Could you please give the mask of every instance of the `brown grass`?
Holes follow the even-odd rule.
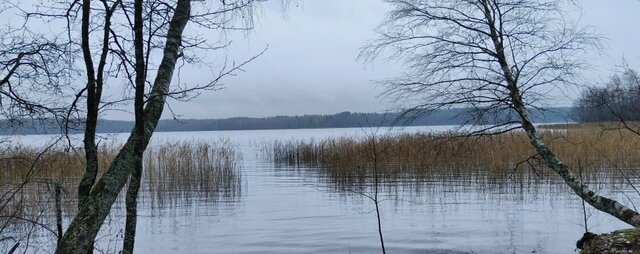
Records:
[[[514,132],[492,136],[483,136],[468,138],[460,138],[464,133],[432,133],[383,135],[375,138],[357,138],[349,137],[331,138],[319,141],[298,141],[276,142],[266,147],[264,153],[275,162],[289,165],[321,167],[333,178],[352,182],[356,178],[361,178],[371,174],[374,141],[377,147],[377,161],[381,165],[379,170],[387,182],[395,182],[399,179],[445,180],[454,178],[458,180],[470,179],[483,182],[499,184],[510,178],[522,181],[559,180],[537,157],[526,160],[535,154],[525,134],[521,132]],[[541,137],[562,160],[577,171],[581,171],[585,181],[598,184],[604,180],[619,179],[622,173],[629,177],[636,177],[640,162],[640,137],[626,130],[606,130],[594,124],[566,129],[557,128],[542,130]]]
[[[180,141],[149,147],[145,153],[144,168],[141,196],[142,203],[153,209],[170,207],[195,202],[212,203],[222,197],[234,199],[240,192],[240,175],[239,171],[241,156],[229,141],[210,142],[198,141]],[[76,206],[76,190],[78,182],[84,171],[84,154],[80,151],[65,150],[61,147],[54,147],[43,153],[44,148],[21,146],[0,148],[0,205],[7,203],[0,215],[5,216],[9,215],[28,218],[36,220],[45,213],[52,213],[54,186],[59,183],[65,190],[63,209],[67,215],[73,214]],[[119,145],[110,144],[99,147],[100,174],[107,168],[119,149]],[[29,182],[18,191],[13,191],[28,178]],[[17,193],[12,198],[4,193]],[[42,155],[39,160],[35,160],[40,152]],[[5,220],[0,217],[0,225]]]
[[[201,142],[175,142],[156,147],[148,148],[145,157],[145,168],[143,180],[145,180],[147,193],[155,205],[151,207],[164,207],[167,202],[179,203],[203,200],[209,202],[220,197],[232,199],[240,194],[240,174],[239,170],[242,157],[229,141],[220,141],[215,143]]]

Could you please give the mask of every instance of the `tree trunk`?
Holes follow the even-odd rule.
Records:
[[[55,190],[55,207],[57,238],[57,244],[60,244],[62,237],[63,233],[62,200],[61,198],[62,194],[62,188],[60,183],[56,183]]]
[[[502,70],[507,86],[513,107],[519,116],[522,127],[526,133],[532,145],[543,159],[548,167],[555,171],[575,193],[588,203],[598,210],[605,212],[635,227],[640,227],[640,214],[636,211],[625,206],[615,200],[601,196],[591,190],[546,146],[540,138],[535,127],[532,122],[524,103],[523,99],[516,80],[512,72],[506,56],[501,36],[499,33],[488,6],[487,2],[483,1],[485,12],[485,17],[489,26],[492,41],[496,51],[496,56]]]
[[[97,155],[97,150],[95,138],[98,114],[98,102],[96,96],[96,86],[95,73],[92,59],[90,43],[89,44],[90,30],[91,0],[83,0],[82,5],[82,17],[81,40],[83,56],[86,70],[87,80],[87,112],[83,142],[85,154],[85,172],[78,186],[78,210],[90,194],[91,189],[95,182],[98,170]]]
[[[136,164],[137,164],[131,175],[129,182],[126,195],[126,216],[125,231],[123,243],[123,247],[122,254],[132,254],[134,249],[137,221],[137,207],[138,203],[137,200],[140,187],[141,183],[142,171],[142,158],[138,157]]]
[[[135,68],[135,98],[134,102],[135,114],[135,123],[134,132],[138,136],[144,136],[144,99],[146,75],[146,67],[144,55],[143,26],[143,0],[135,0],[134,5],[134,28]],[[136,162],[130,178],[126,196],[126,214],[125,231],[123,243],[123,254],[132,254],[134,249],[137,221],[137,200],[141,183],[142,173],[143,167],[144,145],[143,139],[137,139],[134,150]]]
[[[136,165],[137,142],[143,142],[142,150],[145,149],[162,114],[171,80],[179,54],[180,46],[182,42],[182,34],[190,16],[191,0],[178,0],[174,15],[171,20],[168,32],[162,61],[158,69],[149,100],[144,110],[144,134],[141,138],[134,130],[107,170],[94,186],[86,200],[80,207],[78,213],[74,218],[65,233],[61,242],[56,251],[59,254],[83,254],[90,248],[90,244],[95,238],[118,195],[126,183]]]
[[[538,135],[535,127],[532,123],[524,106],[519,102],[516,110],[520,116],[523,129],[526,131],[532,145],[544,160],[546,165],[560,175],[567,185],[580,197],[595,208],[599,210],[607,213],[619,219],[624,222],[636,227],[640,227],[640,215],[637,211],[625,206],[617,201],[606,197],[601,196],[589,189],[587,185],[582,182],[543,142]]]

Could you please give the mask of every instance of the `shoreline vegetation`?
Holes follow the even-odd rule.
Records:
[[[383,134],[373,137],[340,137],[321,140],[303,141],[299,140],[279,141],[263,145],[262,155],[275,163],[290,166],[319,168],[330,177],[341,179],[361,180],[372,177],[373,151],[374,144],[377,148],[376,158],[381,169],[380,173],[387,182],[397,182],[398,179],[415,178],[432,181],[448,179],[467,179],[472,178],[477,182],[504,184],[509,180],[524,181],[541,180],[562,181],[554,172],[550,171],[536,154],[524,132],[514,131],[507,133],[492,135],[469,136],[461,132],[420,133],[412,134]],[[609,128],[599,124],[561,124],[543,126],[540,130],[541,137],[549,146],[567,165],[580,170],[584,181],[593,185],[618,183],[625,184],[639,177],[635,169],[640,168],[640,150],[635,149],[640,143],[640,137],[628,130]]]
[[[524,132],[516,131],[494,135],[467,136],[465,132],[447,131],[448,132],[384,134],[355,137],[337,137],[318,140],[287,140],[261,144],[260,151],[262,158],[287,168],[298,168],[319,174],[333,189],[355,193],[366,193],[378,185],[391,193],[398,188],[411,191],[420,191],[422,185],[434,185],[451,182],[492,190],[540,191],[526,188],[548,183],[558,183],[562,180],[537,157]],[[145,154],[141,202],[155,212],[193,202],[216,203],[220,198],[235,199],[241,195],[241,155],[229,140],[214,141],[183,141],[163,143],[149,147]],[[594,187],[628,186],[640,179],[636,169],[640,166],[640,136],[613,123],[594,123],[590,124],[553,124],[540,126],[540,137],[569,165],[579,170],[583,180]],[[73,216],[77,203],[76,193],[72,191],[84,170],[84,155],[81,150],[75,151],[56,146],[44,152],[42,148],[17,145],[1,147],[0,156],[3,170],[0,174],[0,188],[8,190],[25,179],[28,174],[32,181],[19,192],[20,198],[8,203],[6,209],[16,216],[36,221],[44,225],[55,225],[54,216],[42,216],[43,212],[55,210],[51,185],[60,184],[65,189],[62,210],[65,217]],[[120,144],[103,144],[99,150],[99,168],[104,170],[114,157]],[[6,232],[28,232],[21,222],[15,221],[7,224]],[[550,184],[550,188],[559,188],[564,185]],[[554,193],[541,191],[544,195]],[[41,153],[41,159],[35,159]]]
[[[467,137],[463,132],[450,131],[433,133],[382,134],[375,136],[375,141],[370,137],[338,137],[311,141],[288,140],[262,144],[260,154],[268,160],[286,167],[304,167],[318,170],[337,184],[366,183],[373,175],[373,143],[376,145],[375,157],[379,166],[378,172],[383,184],[398,184],[404,181],[414,180],[432,182],[454,180],[472,181],[498,187],[516,183],[536,181],[561,181],[536,155],[523,131],[516,131],[495,135]],[[199,194],[216,195],[222,190],[227,197],[238,194],[241,176],[239,170],[242,156],[228,140],[215,142],[193,141],[167,143],[149,147],[145,155],[144,186],[152,194],[149,198],[157,205],[168,200],[166,195],[186,197]],[[640,168],[640,150],[635,149],[640,143],[639,136],[612,123],[594,124],[554,124],[541,126],[540,131],[543,140],[569,165],[580,170],[584,181],[594,185],[627,184],[640,177],[635,169]],[[66,189],[72,190],[84,171],[83,152],[54,147],[42,154],[41,158],[33,165],[33,179],[45,179],[52,183],[62,183]],[[12,185],[20,183],[30,171],[31,164],[43,148],[15,145],[0,149],[0,161],[3,169],[0,181],[0,188],[5,189]],[[114,157],[119,146],[115,143],[100,146],[99,167],[103,171]],[[75,192],[67,192],[67,200],[75,200]],[[70,204],[68,210],[73,211],[74,204]]]
[[[59,238],[67,220],[77,215],[78,195],[75,190],[85,170],[83,150],[70,150],[63,146],[56,146],[49,148],[5,144],[0,150],[0,189],[4,193],[0,197],[0,233],[2,239],[29,239],[25,248],[29,250],[29,243],[47,251],[55,247],[55,239]],[[230,141],[226,140],[216,141],[176,141],[150,145],[145,152],[139,201],[137,205],[154,216],[170,213],[200,213],[204,211],[190,209],[194,205],[216,206],[219,201],[235,201],[242,196],[242,184],[241,168],[242,155]],[[101,145],[98,150],[99,176],[104,173],[122,144],[109,143]],[[125,194],[120,192],[111,212],[115,217],[108,221],[107,225],[125,217]],[[99,248],[119,249],[111,244],[120,243],[119,232],[105,232],[106,242],[96,243]],[[2,240],[0,244],[0,249],[9,249],[16,244]]]
[[[142,189],[145,194],[142,198],[140,204],[159,212],[165,208],[177,207],[183,204],[198,202],[209,204],[220,199],[234,200],[241,195],[241,167],[242,155],[227,139],[217,141],[180,141],[168,142],[149,147],[145,153],[143,164],[145,168],[142,179]],[[77,194],[74,190],[84,171],[84,154],[81,150],[73,151],[58,145],[46,150],[40,147],[14,145],[2,147],[0,151],[1,162],[0,187],[5,193],[0,200],[4,213],[30,217],[36,220],[35,216],[45,212],[49,213],[54,210],[54,190],[57,185],[63,188],[62,209],[65,216],[74,216],[77,204]],[[104,172],[109,164],[115,157],[120,144],[104,144],[98,150],[99,176]],[[12,219],[3,217],[0,221],[0,225]],[[9,198],[13,193],[19,198]]]

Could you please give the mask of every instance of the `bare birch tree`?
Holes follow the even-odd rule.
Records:
[[[379,36],[363,49],[361,56],[368,60],[384,55],[404,62],[407,72],[400,78],[386,81],[387,95],[412,103],[408,113],[456,107],[468,107],[476,109],[476,122],[480,122],[487,117],[506,116],[501,124],[494,125],[486,131],[500,132],[518,129],[525,131],[532,145],[548,167],[555,171],[577,195],[594,207],[636,227],[640,225],[640,214],[617,201],[600,195],[583,183],[569,167],[545,145],[532,122],[529,111],[540,106],[555,92],[574,84],[584,64],[582,56],[597,46],[598,38],[587,31],[567,20],[565,1],[505,0],[387,0],[392,9],[379,28]]]
[[[78,211],[59,242],[56,253],[92,253],[93,242],[117,197],[128,181],[130,186],[126,196],[127,212],[123,253],[133,253],[137,211],[137,198],[142,172],[142,156],[161,117],[169,97],[187,101],[201,90],[216,90],[221,79],[238,71],[255,57],[239,63],[225,63],[211,74],[210,80],[199,84],[171,86],[178,65],[199,62],[198,53],[225,48],[231,44],[222,40],[211,42],[197,34],[184,32],[188,23],[211,32],[220,32],[250,29],[253,8],[260,0],[243,0],[206,2],[186,0],[169,1],[115,0],[70,0],[45,4],[34,11],[26,11],[26,16],[46,20],[66,20],[68,40],[82,53],[82,67],[76,67],[85,73],[86,83],[78,89],[72,105],[67,114],[80,116],[85,122],[83,145],[86,163],[85,173],[78,186]],[[98,179],[98,147],[96,141],[96,126],[101,113],[115,105],[125,105],[132,100],[134,105],[135,126],[126,142],[108,168]],[[125,94],[122,98],[105,98],[105,87],[125,83],[125,91],[133,91],[133,96]]]
[[[84,124],[83,150],[86,162],[84,174],[78,185],[78,212],[58,243],[56,253],[89,253],[93,251],[94,240],[121,190],[129,182],[126,198],[127,212],[123,253],[133,253],[137,212],[137,197],[142,174],[142,157],[169,98],[186,102],[206,90],[217,90],[222,79],[239,71],[263,52],[240,62],[230,62],[225,55],[213,61],[200,57],[212,51],[221,52],[232,44],[224,34],[229,31],[249,31],[252,27],[254,10],[261,0],[194,1],[188,0],[62,0],[32,2],[6,1],[1,4],[0,14],[7,7],[22,15],[24,22],[21,26],[8,25],[0,44],[0,110],[4,118],[17,119],[29,116],[58,118],[62,114],[68,131],[71,122],[78,119]],[[132,101],[135,125],[126,143],[107,169],[98,169],[98,148],[96,140],[97,123],[103,112],[112,109],[125,110]],[[174,80],[174,74],[183,66],[194,63],[210,68],[210,79],[197,84],[187,84]],[[30,30],[37,30],[44,24],[61,27],[49,40]],[[123,91],[121,98],[111,92],[114,88]],[[84,74],[85,81],[78,80],[76,74]],[[193,27],[189,32],[185,32],[188,22]],[[105,171],[99,178],[98,171]]]

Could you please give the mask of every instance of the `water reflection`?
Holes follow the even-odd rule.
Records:
[[[544,161],[533,152],[524,133],[516,132],[498,135],[463,138],[463,134],[452,132],[392,133],[375,136],[338,136],[318,140],[310,139],[278,140],[260,145],[262,158],[273,162],[275,168],[285,171],[295,172],[315,181],[317,185],[334,192],[370,193],[377,188],[400,197],[420,195],[472,192],[487,196],[508,194],[509,198],[528,199],[566,193],[566,188],[560,177],[545,165]],[[639,154],[626,148],[634,145],[637,141],[628,137],[629,133],[607,132],[587,128],[569,132],[545,131],[541,132],[551,146],[567,159],[567,163],[578,172],[583,181],[596,190],[615,191],[623,190],[622,194],[634,189],[633,184],[640,182],[636,169],[640,167]],[[625,196],[625,200],[637,199],[640,193],[634,191],[633,198]]]
[[[242,164],[237,166],[237,177],[230,177],[233,186],[208,187],[200,185],[200,171],[186,170],[193,178],[171,184],[163,180],[183,177],[181,170],[168,170],[158,175],[153,185],[144,185],[152,190],[143,190],[135,252],[144,254],[163,253],[379,253],[375,213],[371,213],[372,203],[361,195],[345,189],[367,192],[372,190],[372,168],[361,161],[345,165],[350,170],[332,171],[324,165],[277,163],[265,159],[257,143],[278,140],[313,140],[361,134],[363,130],[357,129],[248,131],[181,133],[157,133],[168,140],[159,144],[181,140],[229,138],[237,152],[242,154]],[[379,168],[387,175],[379,184],[384,200],[381,204],[382,224],[389,253],[573,253],[575,242],[584,232],[581,202],[559,180],[554,174],[542,168],[535,173],[528,168],[521,168],[512,173],[504,170],[486,173],[476,167],[450,168],[446,174],[418,173],[427,171],[407,168],[407,173],[396,172],[382,163]],[[104,226],[98,246],[103,253],[116,253],[121,246],[123,206],[117,206]],[[625,181],[613,174],[608,173],[591,182],[605,194],[627,201],[626,196],[634,201],[637,196]],[[608,216],[588,208],[589,228],[596,233],[627,227]],[[200,157],[200,153],[177,153],[169,157]],[[190,165],[179,160],[166,160],[163,165]],[[54,239],[51,233],[44,233],[48,236],[42,242]],[[424,130],[416,128],[405,131],[411,133]],[[42,248],[40,253],[49,253],[51,249]],[[224,173],[210,176],[226,178]]]
[[[144,188],[145,198],[142,202],[150,207],[152,211],[163,210],[168,208],[204,204],[215,204],[219,201],[232,202],[241,197],[242,192],[241,183],[241,165],[242,155],[227,139],[213,143],[201,142],[187,142],[179,141],[148,149],[145,159],[145,184]]]
[[[537,174],[530,174],[514,179],[504,178],[500,180],[481,174],[449,175],[445,178],[435,179],[421,175],[406,175],[382,180],[378,186],[381,197],[383,210],[382,220],[386,244],[396,253],[571,253],[575,247],[574,243],[582,234],[582,209],[580,201],[560,180],[554,179],[553,172],[542,171]],[[355,253],[376,253],[380,251],[376,248],[375,215],[373,202],[364,195],[372,195],[376,186],[373,175],[360,173],[335,175],[328,168],[272,163],[274,165],[272,174],[282,177],[298,178],[308,187],[323,192],[354,210],[362,219],[369,222],[368,244],[351,250]],[[593,184],[602,192],[630,203],[640,201],[625,179],[613,178]],[[606,231],[612,228],[626,226],[587,206],[590,231]],[[544,179],[538,175],[549,175]]]

